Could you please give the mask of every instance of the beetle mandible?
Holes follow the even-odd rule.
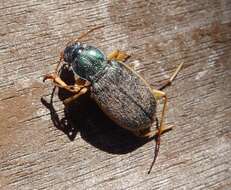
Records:
[[[93,31],[104,26],[99,26],[89,30],[73,41],[68,43],[65,49],[61,52],[59,62],[54,73],[45,75],[44,80],[51,79],[55,85],[68,91],[74,93],[74,95],[64,100],[64,104],[67,105],[88,91],[90,91],[90,95],[93,99],[107,116],[114,121],[117,125],[130,131],[137,136],[148,138],[156,137],[155,155],[148,173],[150,172],[156,160],[159,151],[160,143],[160,135],[164,132],[170,130],[172,126],[165,127],[163,123],[166,110],[167,100],[166,94],[161,90],[172,83],[172,82],[182,67],[183,63],[180,64],[172,76],[161,88],[157,89],[152,88],[145,80],[128,65],[125,62],[129,56],[129,55],[122,51],[117,50],[112,52],[107,56],[99,49],[81,42],[81,39]],[[74,85],[67,85],[60,77],[58,73],[59,67],[63,61],[72,68],[73,72],[79,76]],[[163,98],[164,103],[159,124],[156,115],[156,101]],[[151,126],[156,121],[157,123],[157,131],[151,131]]]

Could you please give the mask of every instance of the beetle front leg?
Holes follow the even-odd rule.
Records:
[[[114,50],[114,51],[108,54],[107,59],[111,61],[112,60],[123,62],[124,62],[131,56],[126,53],[122,51],[118,50]]]
[[[44,81],[48,79],[54,80],[53,81],[54,85],[64,89],[70,92],[75,93],[74,95],[66,99],[62,102],[67,106],[76,99],[80,96],[84,94],[88,91],[88,86],[89,88],[90,84],[83,80],[79,78],[78,80],[77,78],[75,85],[67,85],[60,77],[55,74],[49,74],[44,77]]]
[[[83,88],[76,94],[70,97],[65,99],[63,102],[65,106],[69,106],[71,103],[82,95],[86,93],[88,90],[88,89],[89,88],[85,87]]]
[[[76,85],[78,84],[74,85],[68,85],[55,73],[51,73],[53,74],[49,74],[45,75],[44,80],[43,78],[43,82],[48,79],[52,80],[55,86],[62,88],[68,91],[73,93],[77,93],[81,90],[81,86]]]

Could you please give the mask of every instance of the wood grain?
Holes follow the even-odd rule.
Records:
[[[64,1],[2,0],[0,4],[0,121],[0,189],[8,190],[20,189],[155,189],[229,189],[231,185],[231,173],[230,169],[231,161],[231,56],[231,0],[197,0],[193,1],[177,0],[152,1],[136,0],[118,0]],[[174,84],[165,90],[169,97],[168,112],[166,118],[166,123],[176,126],[174,130],[163,135],[159,156],[151,174],[146,174],[153,158],[154,142],[138,139],[128,132],[119,128],[105,116],[89,98],[85,96],[68,109],[64,109],[61,100],[69,95],[60,90],[55,90],[53,104],[50,103],[53,86],[49,83],[42,83],[42,79],[45,74],[53,71],[59,56],[59,52],[64,48],[66,43],[88,29],[100,25],[106,25],[101,29],[96,31],[86,38],[86,42],[97,46],[107,53],[115,49],[120,49],[132,54],[130,61],[134,64],[135,68],[151,85],[158,87],[162,82],[169,77],[179,63],[184,62],[184,68],[178,76]],[[70,77],[70,72],[62,75]]]

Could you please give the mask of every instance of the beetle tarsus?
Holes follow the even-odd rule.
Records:
[[[156,140],[156,144],[154,154],[154,158],[151,164],[150,168],[148,172],[149,175],[155,163],[159,152],[160,144],[160,138],[162,131],[159,125],[159,123],[158,119],[156,119],[156,123],[158,130],[158,131],[156,135],[157,135]]]
[[[154,152],[154,158],[151,164],[150,168],[148,172],[149,175],[155,163],[158,156],[159,151],[160,147],[160,136],[164,133],[170,131],[168,130],[172,130],[173,126],[171,125],[166,127],[162,127],[162,130],[159,126],[158,120],[156,120],[157,124],[158,131],[153,135],[156,137],[156,144]]]
[[[160,144],[160,135],[157,136],[157,137],[155,149],[154,158],[151,164],[150,168],[148,172],[148,174],[150,174],[153,167],[155,163],[159,152]]]
[[[177,68],[173,74],[170,78],[164,81],[158,89],[158,90],[162,90],[168,86],[170,86],[175,78],[176,78],[177,75],[182,68],[183,67],[183,63],[181,63]]]
[[[43,77],[43,81],[44,83],[47,79],[54,80],[54,74],[48,74]]]

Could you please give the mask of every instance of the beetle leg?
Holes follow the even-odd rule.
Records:
[[[59,67],[62,62],[64,58],[64,52],[62,52],[64,51],[60,52],[60,58],[55,69],[55,72],[54,73],[45,75],[43,79],[43,82],[45,82],[45,80],[49,79],[53,80],[55,86],[57,86],[61,88],[65,88],[66,90],[67,84],[58,77]]]
[[[44,77],[44,81],[48,79],[54,80],[53,81],[54,85],[64,89],[70,92],[75,93],[74,95],[68,98],[63,101],[66,106],[69,105],[69,104],[80,96],[84,94],[88,91],[88,87],[90,86],[90,83],[80,78],[77,79],[75,85],[67,85],[60,77],[55,74],[49,74]]]
[[[82,88],[82,87],[86,87],[91,85],[92,84],[88,81],[79,77],[79,78],[76,79],[75,84],[76,85]]]
[[[165,82],[164,80],[164,83],[157,89],[162,90],[166,87],[171,85],[173,80],[174,80],[181,69],[183,65],[183,63],[181,63],[177,68],[173,74],[170,78],[171,79],[167,79]]]
[[[108,54],[107,58],[109,61],[113,60],[117,61],[124,62],[131,56],[122,51],[116,50],[115,50],[113,51],[112,52]]]
[[[166,94],[162,91],[154,89],[153,90],[153,94],[156,100],[158,100],[162,98],[163,98],[164,102],[163,109],[161,114],[160,125],[159,124],[157,119],[157,126],[158,130],[156,134],[156,140],[155,153],[153,161],[151,165],[148,173],[150,173],[153,166],[155,162],[159,152],[160,144],[160,136],[164,131],[164,127],[163,123],[166,109],[167,105],[167,98]]]
[[[134,132],[134,134],[140,137],[148,138],[152,138],[157,136],[159,132],[159,130],[152,131],[149,129],[147,130],[143,130],[136,132]],[[163,126],[161,134],[162,134],[171,130],[172,130],[173,126]]]
[[[162,98],[163,98],[164,102],[163,109],[161,115],[160,122],[159,131],[158,129],[159,133],[158,137],[159,135],[160,137],[160,135],[163,131],[163,125],[164,127],[163,123],[166,110],[167,106],[167,100],[168,100],[166,95],[165,92],[159,90],[153,89],[153,94],[156,100],[158,100]]]
[[[81,86],[76,85],[78,84],[74,85],[67,85],[57,74],[53,73],[54,74],[49,74],[45,75],[45,76],[43,80],[44,81],[48,79],[52,80],[55,86],[62,88],[68,91],[73,93],[77,93],[81,90]]]
[[[87,87],[83,87],[78,93],[70,97],[65,99],[63,102],[65,106],[71,105],[70,104],[70,103],[77,99],[79,97],[84,94],[88,91],[88,88]]]

